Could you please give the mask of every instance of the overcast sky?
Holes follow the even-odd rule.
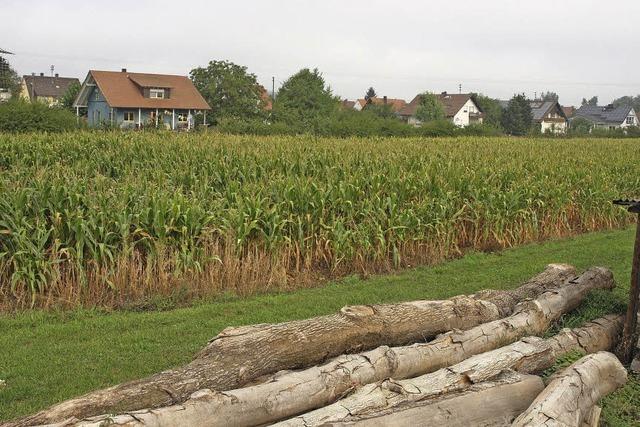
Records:
[[[277,85],[302,67],[319,67],[336,95],[351,99],[363,96],[367,87],[373,86],[378,94],[408,99],[425,90],[457,92],[460,83],[464,92],[481,92],[493,97],[508,98],[515,92],[524,92],[531,98],[535,91],[555,90],[564,104],[576,104],[584,97],[599,95],[602,104],[619,96],[640,93],[640,1],[636,0],[457,0],[405,1],[349,0],[212,1],[114,0],[99,2],[83,0],[0,0],[0,48],[16,53],[9,59],[19,73],[48,72],[52,63],[60,75],[84,78],[88,69],[118,70],[125,67],[132,71],[186,75],[193,68],[214,59],[225,59],[247,66],[269,90],[274,75]]]

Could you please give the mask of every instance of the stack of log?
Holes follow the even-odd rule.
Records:
[[[380,426],[449,425],[580,426],[597,425],[599,415],[598,400],[626,382],[626,370],[611,352],[622,329],[623,316],[610,315],[544,339],[539,337],[565,314],[579,306],[591,290],[614,288],[613,275],[607,269],[595,267],[578,276],[573,266],[554,264],[514,290],[490,291],[438,301],[418,301],[396,304],[346,307],[337,314],[278,324],[265,324],[228,329],[214,337],[190,364],[142,379],[97,391],[62,403],[8,425],[15,427],[47,424],[57,426],[250,426],[275,424],[281,426],[323,426],[346,425]],[[586,355],[545,382],[538,374],[553,366],[559,357],[578,352]]]

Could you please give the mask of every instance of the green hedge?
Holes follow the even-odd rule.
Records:
[[[0,132],[22,132],[39,131],[58,132],[75,129],[78,127],[76,116],[69,111],[54,107],[50,107],[41,103],[30,103],[19,100],[15,100],[0,104]]]

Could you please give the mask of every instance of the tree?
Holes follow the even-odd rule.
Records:
[[[502,126],[502,119],[503,109],[498,100],[489,97],[482,94],[472,94],[473,99],[483,113],[483,123],[487,124],[499,130]]]
[[[4,57],[0,56],[0,89],[6,89],[15,97],[19,96],[20,86],[20,78],[16,71],[12,68],[8,61]]]
[[[368,101],[372,98],[375,98],[377,95],[373,87],[370,87],[367,91],[364,98],[367,102]]]
[[[581,135],[585,135],[590,133],[593,126],[593,123],[585,118],[581,117],[573,117],[570,122],[570,128],[572,133]]]
[[[531,107],[528,100],[523,93],[519,95],[515,95],[509,102],[508,106],[502,116],[502,126],[507,133],[513,135],[526,135],[531,129],[533,118]]]
[[[292,125],[308,127],[317,122],[319,118],[328,116],[337,110],[339,106],[339,99],[333,96],[331,88],[326,83],[318,68],[312,70],[304,68],[286,80],[278,91],[273,108],[276,120],[283,121]]]
[[[625,106],[629,106],[633,107],[637,114],[640,114],[640,95],[634,96],[624,96],[620,98],[615,99],[612,103],[614,107]]]
[[[60,106],[65,109],[72,111],[74,111],[73,104],[81,88],[81,86],[78,82],[74,82],[70,84],[67,90],[60,100]]]
[[[264,103],[261,86],[258,84],[256,75],[248,72],[246,67],[235,64],[229,61],[219,61],[215,60],[208,63],[207,67],[199,67],[191,70],[190,77],[196,87],[212,108],[208,118],[210,124],[216,124],[219,119],[224,117],[243,118],[243,119],[260,117],[266,114],[264,110]]]
[[[369,103],[364,107],[365,111],[370,112],[381,118],[392,118],[396,117],[396,115],[391,104],[379,104]]]
[[[593,96],[588,100],[585,98],[582,99],[582,101],[581,105],[585,105],[596,106],[598,105],[598,96]]]
[[[445,114],[444,107],[435,94],[429,92],[425,92],[420,97],[420,101],[416,111],[416,118],[424,123],[430,121],[441,120],[445,118]]]
[[[558,102],[559,98],[558,94],[554,92],[550,91],[546,91],[548,92],[542,92],[540,96],[543,101],[545,101]]]

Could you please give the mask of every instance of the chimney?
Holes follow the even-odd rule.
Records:
[[[43,77],[44,75],[43,71],[42,73],[41,71],[40,76]]]
[[[37,74],[34,72],[32,72],[31,75],[34,76]]]
[[[441,95],[446,96],[447,95],[447,91],[443,91],[441,94]]]
[[[121,71],[121,72],[126,73],[127,71],[127,69],[126,68],[122,68]]]
[[[59,76],[59,74],[57,73],[55,73],[55,77],[58,78]]]
[[[387,103],[387,98],[386,94],[383,98],[383,104],[386,105]]]

